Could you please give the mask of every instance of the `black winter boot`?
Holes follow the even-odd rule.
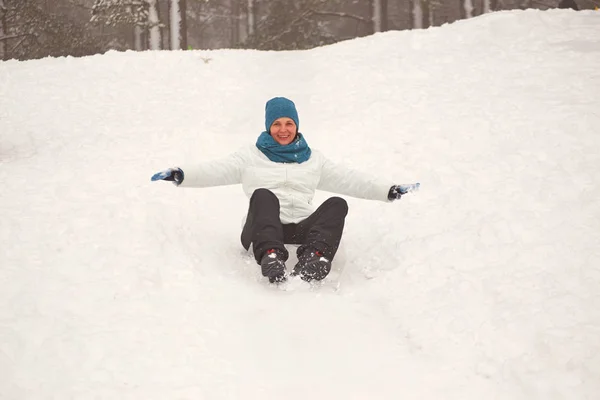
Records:
[[[308,249],[298,256],[298,261],[293,270],[292,275],[300,275],[301,279],[309,282],[313,280],[322,280],[328,275],[331,269],[331,261],[324,257],[321,252],[313,249]]]
[[[271,249],[266,251],[263,256],[260,263],[263,276],[268,277],[270,283],[275,283],[282,282],[286,280],[285,271],[285,264],[284,259],[285,257],[282,251],[278,249]]]

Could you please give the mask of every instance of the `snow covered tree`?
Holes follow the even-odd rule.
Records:
[[[126,25],[133,26],[134,42],[134,50],[143,50],[142,37],[144,32],[144,28],[148,19],[148,3],[143,0],[95,0],[92,10],[92,15],[91,22],[95,23],[99,23],[111,26]]]
[[[50,56],[83,56],[102,52],[107,48],[102,39],[93,36],[84,22],[79,21],[61,11],[73,6],[67,0],[56,0],[48,5],[42,4],[36,0],[2,0],[1,5],[2,10],[0,16],[1,21],[0,41],[3,45],[2,52],[2,59],[13,58],[22,60]]]
[[[113,26],[120,24],[144,24],[148,18],[148,8],[149,4],[144,0],[95,0],[92,10],[91,22],[101,22]]]
[[[135,27],[136,43],[141,43],[141,35],[143,31],[148,31],[148,48],[152,50],[161,50],[161,28],[163,25],[160,21],[157,0],[96,0],[92,9],[92,22],[101,23],[112,26],[123,24]],[[140,48],[135,49],[140,51]]]

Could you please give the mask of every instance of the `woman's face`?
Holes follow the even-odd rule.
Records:
[[[286,145],[291,143],[295,139],[297,131],[296,125],[292,119],[286,117],[282,117],[274,121],[270,128],[270,134],[278,144],[282,145]]]

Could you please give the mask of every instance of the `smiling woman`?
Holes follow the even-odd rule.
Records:
[[[291,273],[307,281],[324,279],[331,271],[331,263],[338,249],[341,239],[348,208],[347,202],[338,196],[329,198],[315,210],[312,201],[317,189],[365,199],[388,201],[396,200],[419,185],[394,185],[375,176],[368,175],[331,162],[319,152],[310,148],[299,129],[299,119],[295,104],[287,98],[277,97],[267,101],[265,109],[265,129],[259,136],[255,145],[243,148],[224,159],[181,168],[172,168],[154,175],[151,180],[170,180],[183,187],[207,187],[240,183],[250,200],[247,217],[241,236],[242,245],[248,250],[252,246],[255,259],[261,267],[262,273],[271,282],[282,282],[288,278],[285,263],[289,256],[285,244],[298,244],[297,256],[298,262]]]
[[[258,138],[256,145],[259,150],[273,162],[283,162],[302,163],[308,160],[311,155],[311,150],[308,146],[302,134],[298,132],[299,126],[299,118],[295,105],[291,100],[281,97],[277,97],[268,101],[265,108],[265,130]],[[287,146],[291,144],[294,146]]]
[[[271,136],[281,145],[286,145],[292,142],[296,138],[297,128],[295,122],[289,118],[284,117],[276,119],[271,126],[269,131]]]
[[[281,145],[286,145],[292,142],[296,137],[299,127],[299,119],[295,104],[289,99],[281,97],[277,97],[267,101],[265,108],[265,127],[267,132]]]

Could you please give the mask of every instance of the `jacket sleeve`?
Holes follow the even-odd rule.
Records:
[[[333,162],[324,157],[321,173],[321,178],[317,188],[322,190],[353,197],[371,200],[389,201],[387,196],[390,188],[393,184],[382,180],[375,176],[361,172]]]
[[[246,164],[244,155],[240,150],[221,159],[204,162],[199,164],[186,166],[187,165],[180,166],[183,172],[184,176],[183,182],[178,187],[194,187],[198,188],[220,186],[237,184],[241,183],[241,179],[243,168]]]

